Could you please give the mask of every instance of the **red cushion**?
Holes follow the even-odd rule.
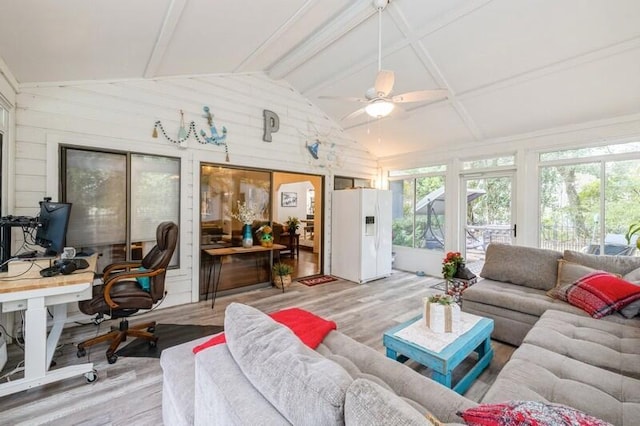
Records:
[[[457,413],[470,426],[546,426],[550,425],[559,426],[610,426],[610,424],[572,408],[556,404],[547,404],[535,401],[510,401],[505,403],[489,404],[482,404],[476,407]]]
[[[627,305],[635,301],[640,299],[640,287],[626,281],[618,277],[602,271],[596,271],[581,278],[572,285],[566,292],[567,302],[582,309],[594,318],[601,318],[623,308]]]

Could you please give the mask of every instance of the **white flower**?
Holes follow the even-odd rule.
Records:
[[[252,209],[247,206],[246,202],[241,203],[240,201],[237,201],[238,209],[237,213],[232,213],[231,216],[236,219],[245,224],[252,224],[255,219],[256,219],[257,215]]]

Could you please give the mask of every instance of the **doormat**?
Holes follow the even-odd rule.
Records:
[[[322,276],[315,277],[299,280],[298,282],[308,286],[313,286],[330,282],[335,281],[338,279],[331,276],[326,275],[322,275]]]
[[[218,333],[225,329],[221,326],[180,325],[176,324],[157,324],[155,328],[155,334],[158,338],[157,347],[150,347],[148,341],[141,339],[136,339],[132,341],[124,347],[116,351],[116,355],[124,357],[137,357],[160,358],[162,350],[193,340],[203,337]],[[132,337],[127,339],[134,339]]]

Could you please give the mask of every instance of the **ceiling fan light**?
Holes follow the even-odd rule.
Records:
[[[378,100],[368,104],[365,108],[367,114],[374,118],[380,118],[384,117],[388,115],[392,112],[394,108],[394,103],[383,100]]]

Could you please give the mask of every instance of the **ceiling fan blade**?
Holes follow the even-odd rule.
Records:
[[[345,121],[355,117],[364,113],[365,111],[365,107],[363,107],[341,118],[341,121]]]
[[[394,103],[420,102],[429,101],[435,101],[447,98],[448,91],[444,89],[436,89],[434,90],[425,90],[409,92],[393,96],[391,99]]]
[[[325,99],[336,100],[347,101],[364,103],[368,102],[368,100],[363,98],[354,97],[334,96],[318,96],[319,99]]]
[[[393,71],[385,70],[380,70],[377,75],[374,86],[376,91],[381,97],[385,97],[389,95],[393,88],[395,79]]]

